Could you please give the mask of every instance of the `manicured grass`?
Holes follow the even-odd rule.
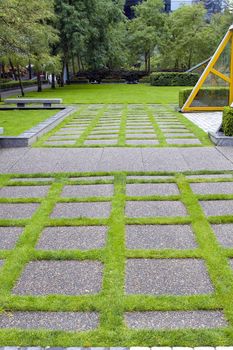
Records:
[[[65,104],[84,103],[134,103],[157,103],[174,104],[178,105],[178,94],[181,87],[154,87],[147,84],[130,85],[126,84],[118,84],[88,85],[84,84],[84,85],[78,84],[80,85],[72,85],[61,88],[55,89],[57,90],[47,89],[40,93],[34,92],[28,92],[26,97],[57,98],[62,98]]]
[[[54,115],[59,111],[56,110],[50,110],[52,111],[46,110],[10,110],[8,111],[4,110],[0,110],[0,127],[4,127],[4,136],[17,136],[41,122]]]
[[[10,251],[0,250],[0,259],[6,259],[0,275],[0,305],[2,311],[12,312],[16,310],[27,311],[97,311],[100,315],[100,326],[96,330],[87,332],[70,332],[11,330],[0,329],[0,345],[35,346],[149,346],[203,346],[232,345],[233,339],[233,273],[229,265],[229,258],[233,258],[233,249],[224,249],[218,242],[211,227],[210,223],[233,222],[233,216],[221,217],[206,217],[199,202],[200,196],[194,194],[190,186],[191,180],[185,176],[192,172],[180,173],[135,173],[117,172],[113,173],[74,173],[19,175],[4,175],[0,177],[0,186],[13,185],[38,185],[37,181],[32,182],[34,177],[51,177],[51,186],[47,195],[39,200],[40,206],[31,219],[17,220],[0,220],[0,226],[24,226],[24,231],[17,243],[15,248]],[[127,258],[197,258],[204,259],[214,290],[212,294],[183,296],[169,295],[129,295],[125,294],[124,282],[125,278],[125,264]],[[33,260],[52,260],[98,260],[104,263],[103,284],[101,292],[95,295],[67,296],[63,295],[37,296],[17,296],[12,294],[12,289],[27,263]],[[190,329],[174,330],[131,330],[126,327],[124,320],[124,313],[130,311],[149,311],[152,310],[222,310],[229,325],[225,328],[194,330]],[[125,214],[126,201],[133,199],[126,196],[126,183],[176,183],[181,194],[174,196],[164,196],[163,200],[180,200],[187,209],[187,217],[173,217],[127,218]],[[60,198],[65,184],[108,183],[113,183],[115,191],[112,200],[112,208],[110,217],[106,219],[96,218],[76,218],[70,219],[64,218],[52,219],[50,215],[57,202],[77,202],[83,199],[73,198]],[[198,245],[196,249],[179,250],[175,249],[131,250],[126,248],[125,239],[125,224],[191,224]],[[106,225],[108,229],[106,248],[89,251],[71,250],[55,251],[38,251],[34,249],[44,227],[53,226],[78,226],[82,225]],[[138,180],[127,180],[127,175],[169,175],[172,179]],[[97,175],[114,175],[114,180],[78,181],[69,178],[80,176],[94,176]],[[1,202],[28,202],[28,199],[1,199]],[[233,178],[227,179],[221,179],[221,172],[218,179],[214,178],[215,182],[233,182]],[[192,182],[212,182],[211,179],[192,179]],[[31,182],[20,182],[20,178],[31,177]],[[204,196],[206,200],[214,198],[218,199],[217,195]],[[161,200],[162,196],[153,196],[153,200]],[[19,181],[12,183],[10,178],[18,178]],[[210,174],[215,172],[202,172],[195,174]],[[137,201],[142,197],[134,197],[133,200]],[[95,200],[106,200],[103,196]],[[222,195],[220,199],[229,197]],[[46,184],[41,181],[40,185]],[[84,199],[90,201],[94,199]]]

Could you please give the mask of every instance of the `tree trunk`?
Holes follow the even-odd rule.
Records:
[[[151,70],[151,59],[150,54],[149,52],[148,59],[148,65],[147,63],[148,67],[148,74],[150,74]]]
[[[32,70],[31,61],[29,60],[28,70],[29,72],[29,80],[33,79],[32,78]]]
[[[54,89],[56,88],[55,81],[55,75],[56,74],[52,73],[52,77],[51,88]]]
[[[67,85],[70,85],[70,78],[69,65],[70,64],[66,63],[66,67],[67,77],[67,83],[66,81]]]
[[[77,57],[78,71],[81,71],[81,67],[80,58],[78,55]]]
[[[19,80],[17,78],[17,76],[13,63],[11,59],[9,59],[9,63],[11,67],[14,79],[15,81]]]
[[[145,59],[144,57],[145,63],[145,71],[148,72],[148,61],[147,52],[145,52]]]
[[[42,85],[40,73],[39,71],[37,74],[37,92],[42,92]]]
[[[72,72],[74,76],[75,74],[75,64],[73,52],[71,57],[72,63]]]
[[[26,96],[25,95],[22,82],[21,79],[20,68],[18,64],[17,66],[17,70],[18,74],[19,84],[21,92],[22,97]]]

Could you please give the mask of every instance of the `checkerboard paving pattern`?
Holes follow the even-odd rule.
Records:
[[[22,175],[1,176],[0,182],[0,303],[2,311],[0,315],[0,339],[4,339],[5,331],[13,332],[17,329],[22,331],[26,341],[31,340],[28,330],[32,330],[38,339],[48,332],[71,332],[73,341],[84,340],[87,334],[90,342],[104,330],[110,339],[119,336],[127,342],[127,333],[136,342],[139,332],[147,332],[149,338],[160,334],[160,342],[174,334],[182,339],[180,331],[187,332],[197,342],[201,332],[207,343],[216,333],[216,339],[225,339],[227,332],[233,325],[233,173],[215,174],[189,174],[175,173],[165,174],[116,172],[112,173],[80,174]]]
[[[78,111],[68,118],[58,127],[54,131],[50,132],[39,141],[38,145],[46,147],[144,147],[157,147],[202,146],[202,142],[195,133],[195,128],[191,127],[192,124],[184,117],[170,108],[162,105],[119,105],[81,105]]]

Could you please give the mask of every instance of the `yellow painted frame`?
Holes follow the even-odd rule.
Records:
[[[197,95],[199,91],[203,85],[209,73],[211,73],[219,77],[229,83],[230,88],[229,99],[229,105],[231,105],[233,101],[233,24],[227,32],[212,58],[202,74],[187,100],[181,110],[182,112],[205,111],[221,111],[224,107],[215,106],[203,107],[191,107],[193,101]],[[215,65],[226,46],[231,40],[231,48],[230,71],[230,78],[218,71],[214,67]]]

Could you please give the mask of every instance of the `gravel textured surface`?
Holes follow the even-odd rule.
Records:
[[[62,197],[108,197],[113,195],[114,190],[114,186],[110,184],[105,184],[101,185],[71,185],[65,186],[62,193]]]
[[[219,179],[224,178],[231,178],[232,180],[232,174],[205,174],[203,175],[186,175],[186,178],[191,179],[210,179],[214,178],[212,179],[221,178]]]
[[[222,312],[220,311],[206,311],[199,310],[195,311],[164,311],[136,312],[130,312],[125,314],[125,322],[129,328],[138,329],[181,329],[190,328],[194,329],[213,328],[217,328],[226,327],[227,323]]]
[[[126,294],[140,294],[163,295],[181,295],[204,294],[208,294],[214,291],[207,272],[204,261],[197,259],[128,259],[126,267]]]
[[[14,248],[15,245],[19,237],[22,233],[23,232],[23,228],[21,227],[0,227],[0,249],[6,249],[6,250]]]
[[[201,144],[200,140],[196,139],[168,139],[165,141],[169,144],[176,144],[193,145],[200,144],[201,146]]]
[[[126,187],[126,194],[129,196],[142,196],[165,195],[179,195],[180,193],[176,184],[165,184],[161,183],[159,184],[127,184]]]
[[[172,216],[174,217],[179,216],[186,216],[187,214],[186,210],[184,206],[181,202],[175,201],[128,201],[126,204],[126,216],[131,217],[137,218],[138,217],[151,217]]]
[[[232,248],[233,246],[233,224],[220,224],[218,225],[212,225],[212,228],[217,237],[220,244],[227,248]]]
[[[16,204],[12,203],[10,204],[0,203],[0,219],[13,219],[30,218],[34,213],[39,206],[40,205],[36,203],[20,204]]]
[[[200,201],[200,203],[204,211],[207,216],[216,216],[229,215],[233,215],[233,200],[210,200],[208,201]]]
[[[0,189],[0,197],[3,198],[29,198],[44,197],[47,193],[50,187],[51,186],[46,186],[42,185],[44,186],[7,186]]]
[[[216,183],[218,182],[210,183],[212,182],[208,183],[193,183],[192,182],[191,187],[194,193],[199,194],[233,194],[233,182],[222,182]]]
[[[97,327],[99,322],[99,318],[97,313],[91,312],[20,312],[14,311],[16,312],[2,313],[0,315],[0,328],[9,328],[32,329],[46,329],[53,330],[76,331],[85,331],[93,329]]]
[[[197,247],[197,245],[195,241],[195,237],[190,226],[186,225],[127,225],[126,228],[126,244],[128,249],[193,249]]]
[[[13,290],[13,293],[19,295],[44,295],[53,294],[72,295],[91,294],[95,294],[99,292],[102,285],[102,273],[103,267],[102,263],[95,261],[89,261],[34,261],[29,263],[25,268],[19,280]]]
[[[81,226],[71,227],[67,226],[65,227],[48,227],[42,231],[41,237],[37,245],[37,249],[50,250],[54,250],[77,249],[81,250],[98,249],[104,247],[106,239],[107,228],[103,226]],[[0,236],[0,247],[1,245],[1,235]],[[1,233],[1,228],[0,232]]]
[[[109,202],[88,202],[86,203],[58,203],[55,208],[51,216],[53,218],[59,218],[64,217],[71,218],[92,217],[109,217],[111,209],[111,203]]]

